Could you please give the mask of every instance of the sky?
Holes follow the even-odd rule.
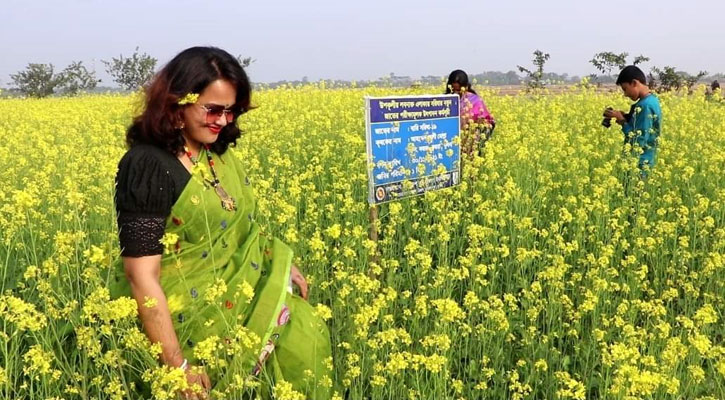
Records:
[[[157,58],[161,66],[182,49],[196,45],[213,45],[257,60],[247,69],[253,82],[307,79],[337,79],[352,80],[375,79],[392,73],[416,77],[430,75],[442,76],[459,67],[472,74],[490,70],[506,71],[516,69],[517,65],[531,66],[532,51],[540,49],[552,55],[545,70],[573,75],[584,75],[595,72],[588,60],[599,51],[627,52],[633,55],[644,54],[652,59],[645,67],[670,65],[691,73],[703,70],[713,73],[725,72],[725,43],[722,39],[725,19],[725,1],[707,0],[607,1],[575,0],[523,1],[511,0],[455,2],[442,0],[288,1],[117,0],[111,1],[87,0],[0,0],[0,87],[10,86],[10,74],[23,69],[29,63],[53,63],[58,71],[74,60],[95,69],[104,86],[114,86],[101,61],[121,55],[130,56],[136,47]]]

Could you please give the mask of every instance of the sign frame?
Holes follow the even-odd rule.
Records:
[[[461,139],[460,116],[460,97],[456,94],[444,94],[432,95],[419,95],[387,96],[365,96],[366,149],[367,153],[368,191],[368,202],[372,206],[406,198],[419,196],[431,191],[457,186],[461,180]],[[406,176],[401,179],[384,183],[376,182],[375,167],[380,160],[375,160],[373,156],[374,137],[373,132],[374,128],[383,124],[397,125],[400,134],[400,123],[406,124],[412,121],[418,126],[425,124],[436,126],[435,121],[442,121],[450,128],[453,124],[455,119],[455,133],[448,139],[444,139],[454,150],[450,167],[443,173],[432,172],[425,175],[411,178]],[[408,114],[413,116],[386,122],[379,120],[381,115],[373,115],[371,103],[375,103],[379,106],[379,101],[386,102],[393,102],[387,104],[403,103],[407,105],[416,104],[428,104],[435,100],[447,104],[447,100],[451,100],[452,104],[441,110],[447,109],[456,115],[420,118],[421,111]],[[404,148],[415,144],[398,142]],[[398,160],[402,164],[406,164],[410,167],[411,162],[404,163]],[[404,185],[413,185],[405,189]],[[388,163],[393,160],[383,160]],[[417,108],[424,109],[425,105]]]

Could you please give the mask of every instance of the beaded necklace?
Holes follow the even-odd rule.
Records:
[[[220,199],[222,208],[227,211],[234,211],[238,208],[235,199],[228,194],[222,187],[219,180],[214,167],[214,162],[211,155],[211,151],[208,144],[203,144],[205,149],[208,162],[213,179],[203,179],[213,187],[215,192]],[[188,147],[185,144],[184,150],[191,163],[195,166],[197,165],[198,161],[192,154]]]

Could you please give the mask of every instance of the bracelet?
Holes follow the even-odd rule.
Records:
[[[186,359],[184,359],[182,363],[179,367],[181,369],[185,371],[187,369],[188,365],[188,360]]]

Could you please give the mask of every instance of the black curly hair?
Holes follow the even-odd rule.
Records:
[[[234,145],[242,133],[236,123],[238,117],[250,109],[251,85],[247,76],[237,59],[224,50],[214,47],[193,47],[182,51],[160,70],[145,89],[145,102],[143,112],[134,118],[132,125],[127,129],[126,140],[129,147],[139,143],[151,144],[165,149],[174,155],[183,152],[184,140],[178,127],[182,119],[182,110],[184,106],[177,103],[189,93],[201,93],[210,83],[220,79],[230,82],[236,89],[235,103],[231,108],[235,120],[222,128],[217,140],[209,146],[214,153],[223,154],[230,145]]]

